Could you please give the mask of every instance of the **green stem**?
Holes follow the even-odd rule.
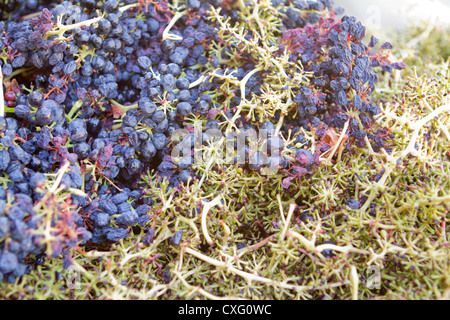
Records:
[[[110,99],[109,102],[113,105],[120,108],[121,109],[125,112],[126,112],[130,109],[138,109],[138,104],[128,105],[130,106],[125,106],[116,101],[112,99]]]
[[[26,73],[36,68],[32,67],[28,67],[30,68],[23,68],[16,70],[6,79],[5,80],[5,81],[9,81],[15,77],[21,74]]]
[[[89,26],[100,21],[103,17],[102,16],[88,20],[79,22],[79,23],[68,25],[63,25],[61,22],[61,16],[59,16],[57,22],[57,30],[53,30],[48,32],[47,34],[47,38],[49,38],[53,36],[58,36],[58,38],[63,38],[63,34],[67,31],[84,26]]]
[[[279,69],[281,73],[284,78],[288,78],[288,77],[283,67],[280,62],[275,59],[276,58],[271,58],[270,61]]]
[[[180,41],[184,39],[181,37],[170,33],[171,28],[175,25],[177,21],[183,17],[187,12],[187,10],[183,10],[185,11],[177,11],[168,25],[163,32],[162,37],[162,41],[167,40]]]
[[[207,77],[203,76],[202,76],[194,82],[190,84],[189,89],[191,89],[201,84],[202,82],[203,84],[204,79],[205,81]]]
[[[118,130],[122,128],[122,123],[118,123],[120,124],[116,124],[111,127],[112,130]]]
[[[136,3],[132,3],[134,4],[131,4],[124,6],[119,9],[122,12],[124,12],[132,8],[134,8],[138,6],[140,4]]]
[[[412,154],[413,156],[417,155],[417,151],[415,150],[415,146],[416,142],[419,137],[419,133],[422,128],[430,121],[434,119],[440,115],[442,113],[446,113],[450,112],[450,104],[446,104],[436,109],[427,116],[419,121],[416,122],[413,127],[414,129],[411,139],[406,149],[402,152],[400,156],[401,158],[405,158],[407,155]]]
[[[239,8],[242,13],[246,14],[248,13],[246,5],[244,0],[238,0],[238,2]]]
[[[70,122],[77,111],[82,107],[83,103],[83,101],[82,100],[78,100],[74,105],[69,113],[69,114],[66,115],[66,119]]]
[[[4,117],[5,109],[4,97],[3,88],[3,74],[1,69],[0,72],[0,116],[3,117]]]

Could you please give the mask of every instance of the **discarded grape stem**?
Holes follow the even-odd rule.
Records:
[[[5,113],[5,102],[4,98],[3,83],[3,73],[1,69],[0,72],[0,117],[4,117]]]

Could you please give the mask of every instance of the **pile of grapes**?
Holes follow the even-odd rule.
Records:
[[[270,130],[267,142],[280,148],[277,154],[247,151],[243,169],[256,175],[274,159],[283,172],[292,173],[284,185],[287,189],[293,176],[309,173],[318,163],[320,154],[325,154],[334,147],[327,139],[327,132],[345,130],[350,142],[361,149],[369,143],[375,152],[384,147],[388,135],[371,129],[379,108],[370,98],[378,79],[377,72],[391,72],[405,65],[389,61],[390,43],[380,44],[374,36],[365,44],[365,27],[353,17],[338,18],[339,10],[334,10],[331,0],[309,1],[273,0],[255,1],[274,14],[272,35],[266,36],[243,29],[240,37],[234,36],[233,29],[245,26],[244,13],[253,2],[221,0],[108,0],[104,1],[84,0],[61,1],[25,0],[9,0],[0,4],[0,59],[2,86],[0,102],[0,279],[11,282],[33,269],[43,255],[66,256],[69,249],[78,246],[98,247],[116,242],[129,236],[135,227],[145,228],[150,219],[148,213],[153,203],[141,179],[142,174],[151,171],[156,179],[168,179],[172,189],[200,178],[193,165],[193,154],[186,154],[176,162],[170,154],[176,145],[172,138],[179,129],[192,130],[192,119],[205,121],[205,129],[222,129],[231,121],[243,130]],[[286,85],[276,92],[289,107],[265,113],[244,106],[251,100],[267,95],[267,85],[283,67],[279,61],[300,67],[299,81],[293,69],[286,74]],[[282,152],[287,146],[283,137],[294,136],[303,147],[291,150],[295,157],[285,157]],[[302,132],[313,132],[320,145],[313,148]],[[258,49],[247,46],[257,37],[263,52],[258,56],[252,53]],[[231,80],[243,84],[224,93],[224,83]],[[42,212],[45,207],[53,207],[57,213],[49,221]],[[62,202],[51,196],[56,190],[67,195]],[[50,235],[39,231],[50,223]],[[267,52],[274,58],[261,61]]]

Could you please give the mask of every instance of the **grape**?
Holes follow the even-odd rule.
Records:
[[[182,102],[177,105],[177,114],[184,117],[188,116],[192,111],[192,106],[187,102]]]
[[[132,226],[136,224],[139,218],[139,217],[135,211],[133,210],[131,210],[124,213],[117,218],[116,221],[119,225],[128,226]]]
[[[116,242],[127,237],[128,236],[128,232],[127,229],[121,228],[116,228],[118,229],[114,229],[108,230],[108,231],[106,235],[107,240],[111,241],[112,242]]]

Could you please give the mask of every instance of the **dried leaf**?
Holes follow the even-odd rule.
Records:
[[[124,110],[121,110],[123,109],[113,104],[111,104],[113,114],[113,118],[116,119],[120,119],[125,114]]]
[[[5,86],[5,92],[12,91],[16,93],[20,91],[20,88],[18,83],[16,79],[12,79],[12,80],[3,82]]]
[[[346,133],[340,143],[339,143],[340,137],[341,139],[341,134],[337,134],[333,128],[332,128],[328,130],[327,130],[326,134],[323,139],[324,142],[332,146],[332,148],[324,153],[325,154],[329,153],[332,150],[337,150],[340,152],[342,152],[347,141],[349,137]]]
[[[100,156],[98,161],[101,168],[105,168],[113,153],[113,146],[112,144],[108,144],[104,149],[104,150]]]
[[[323,139],[324,142],[333,146],[337,143],[339,139],[339,135],[337,134],[333,128],[329,128],[331,129],[327,130],[325,135]]]
[[[295,179],[294,177],[287,177],[289,178],[285,178],[282,183],[283,188],[285,189],[289,189],[291,181]]]

